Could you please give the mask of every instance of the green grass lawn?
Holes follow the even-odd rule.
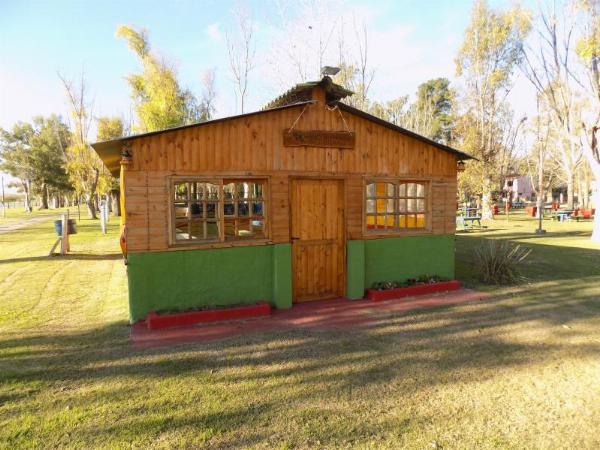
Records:
[[[76,218],[78,217],[77,211],[77,207],[63,208],[56,208],[42,209],[34,208],[31,212],[27,212],[22,208],[7,208],[5,213],[0,205],[0,226],[36,218],[43,216],[51,216],[54,218],[59,219],[61,214],[69,211],[71,217]],[[87,210],[84,205],[81,209],[82,217],[87,216]]]
[[[0,236],[0,447],[7,448],[317,448],[431,448],[434,441],[444,449],[487,448],[598,448],[600,424],[600,247],[588,243],[591,223],[546,223],[549,233],[541,238],[533,234],[535,222],[514,215],[509,223],[500,218],[482,231],[457,236],[457,273],[470,286],[480,288],[471,263],[472,249],[484,239],[509,239],[534,249],[524,267],[525,282],[510,288],[485,288],[494,296],[488,301],[420,312],[390,314],[381,324],[335,332],[296,330],[233,338],[221,342],[189,344],[153,350],[132,350],[128,343],[125,269],[119,257],[116,220],[111,223],[108,236],[100,235],[98,221],[84,220],[70,242],[75,254],[62,259],[45,257],[55,238],[49,221]]]

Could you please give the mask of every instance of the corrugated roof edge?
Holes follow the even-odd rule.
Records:
[[[440,143],[421,135],[399,126],[368,113],[341,102],[336,103],[340,109],[391,129],[402,133],[440,149],[454,154],[464,159],[471,159],[476,160],[478,159],[464,152]]]

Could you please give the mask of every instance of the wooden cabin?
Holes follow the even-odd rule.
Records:
[[[290,308],[294,303],[335,297],[362,298],[366,288],[379,281],[402,280],[424,274],[453,278],[457,163],[471,157],[464,153],[421,136],[340,102],[351,93],[326,77],[319,81],[297,85],[259,111],[100,143],[92,145],[113,175],[120,177],[131,321],[143,320],[148,312],[253,303],[263,300],[278,308]]]

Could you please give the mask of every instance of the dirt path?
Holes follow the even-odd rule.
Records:
[[[51,213],[42,215],[38,215],[34,217],[5,224],[0,224],[0,234],[3,234],[26,227],[30,225],[49,220],[53,218],[58,218],[57,214]]]

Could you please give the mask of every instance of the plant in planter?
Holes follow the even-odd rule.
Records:
[[[373,288],[367,291],[367,298],[371,300],[382,300],[398,298],[416,295],[453,290],[460,288],[460,283],[456,280],[448,280],[436,275],[432,275],[422,274],[415,278],[409,278],[404,282],[385,281],[381,282],[377,282],[373,284]]]

